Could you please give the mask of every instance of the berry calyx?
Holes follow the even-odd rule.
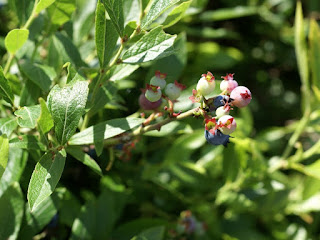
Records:
[[[221,91],[226,92],[224,93],[230,94],[232,90],[236,88],[238,85],[238,83],[233,79],[233,75],[235,74],[227,74],[226,76],[222,76],[222,77],[224,80],[220,83],[220,87]]]
[[[206,73],[208,74],[202,74],[200,79],[197,84],[196,89],[198,92],[199,93],[204,96],[210,95],[214,90],[215,86],[215,79],[211,72]]]
[[[147,89],[145,93],[145,97],[151,102],[156,102],[161,99],[162,95],[162,93],[159,86],[156,86],[147,84]]]
[[[215,132],[218,128],[219,127],[217,123],[215,118],[210,118],[212,119],[207,118],[206,120],[205,118],[205,129],[210,132],[210,133],[215,134]]]
[[[150,84],[155,86],[159,86],[161,88],[159,89],[164,89],[166,85],[166,81],[165,79],[167,75],[168,74],[162,73],[158,70],[155,72],[155,76],[152,77],[150,81]]]
[[[232,116],[228,115],[223,115],[218,121],[219,130],[224,134],[228,135],[235,131],[237,125],[235,120]]]
[[[171,100],[175,100],[179,98],[182,90],[185,89],[185,85],[181,84],[176,81],[174,82],[176,83],[170,83],[166,86],[165,93],[168,97]]]
[[[197,90],[193,89],[192,91],[193,95],[188,98],[194,103],[197,103],[201,101],[201,94],[199,94]]]
[[[232,100],[231,104],[239,108],[242,108],[248,105],[251,101],[252,97],[251,93],[249,89],[243,86],[238,86],[231,92],[230,97]]]

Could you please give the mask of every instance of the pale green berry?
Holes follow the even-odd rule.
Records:
[[[215,114],[216,112],[216,117],[219,118],[225,115],[228,115],[230,111],[230,107],[226,106],[222,106],[217,108]]]
[[[161,99],[162,95],[162,91],[161,93],[160,87],[156,86],[148,85],[147,83],[147,89],[145,93],[145,97],[151,102],[155,102]]]
[[[151,78],[150,83],[151,85],[158,86],[163,90],[165,88],[166,84],[166,80],[158,77],[159,76],[155,76]]]

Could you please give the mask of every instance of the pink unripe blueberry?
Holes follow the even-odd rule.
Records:
[[[236,128],[236,122],[234,118],[232,116],[228,115],[223,115],[218,121],[219,129],[223,134],[228,135],[232,133]]]
[[[249,89],[243,86],[238,86],[231,92],[230,97],[230,98],[234,100],[230,103],[233,103],[231,104],[239,108],[242,108],[248,105],[250,102],[252,98],[252,97],[251,93]]]
[[[145,93],[145,97],[151,102],[156,102],[161,99],[162,95],[162,93],[159,86],[155,86],[147,84],[147,89]]]
[[[159,89],[164,89],[166,85],[166,79],[165,81],[166,75],[165,73],[161,73],[160,71],[156,71],[155,74],[156,75],[152,77],[150,81],[150,84],[155,86],[159,86],[161,88]]]
[[[165,93],[170,100],[175,100],[180,97],[181,92],[185,87],[184,85],[179,83],[176,80],[175,83],[170,83],[166,86]]]
[[[236,88],[238,85],[238,83],[234,80],[233,79],[233,75],[235,74],[227,74],[227,75],[223,77],[223,76],[221,77],[225,79],[220,83],[220,90],[230,94],[232,90]]]
[[[215,86],[215,79],[211,72],[206,73],[208,74],[202,74],[202,76],[198,82],[196,88],[196,89],[198,92],[200,94],[204,96],[210,95],[214,90]]]
[[[141,93],[141,94],[139,98],[139,104],[142,109],[147,110],[152,110],[156,109],[161,105],[162,101],[162,99],[159,99],[159,100],[155,102],[151,102],[146,98],[144,93]]]

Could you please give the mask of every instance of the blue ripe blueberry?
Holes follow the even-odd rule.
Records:
[[[223,134],[219,129],[215,130],[215,134],[213,134],[207,130],[205,130],[204,134],[207,141],[208,142],[213,145],[224,145],[226,147],[229,142],[229,140],[230,136],[228,135]]]
[[[213,104],[216,109],[219,107],[223,106],[228,102],[229,98],[228,96],[224,95],[217,95],[219,96],[215,97]]]

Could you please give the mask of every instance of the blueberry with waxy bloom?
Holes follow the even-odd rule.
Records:
[[[170,100],[175,100],[179,98],[182,90],[185,89],[185,85],[181,84],[176,81],[174,82],[176,83],[170,83],[166,86],[165,93]]]
[[[162,73],[158,70],[155,72],[155,76],[152,77],[150,81],[150,84],[155,86],[159,86],[162,90],[164,89],[166,85],[166,81],[165,79],[167,75],[168,74]]]
[[[215,130],[214,134],[210,132],[207,130],[205,130],[204,135],[205,133],[205,137],[207,141],[207,142],[213,145],[224,145],[226,147],[229,142],[230,142],[229,140],[230,136],[228,135],[223,134],[218,128],[217,130]]]
[[[202,76],[198,82],[196,88],[197,92],[202,95],[205,96],[212,94],[214,90],[215,86],[215,79],[211,72],[206,73],[208,74],[202,74]]]
[[[243,86],[238,86],[231,92],[230,97],[232,100],[231,104],[239,108],[242,108],[248,105],[250,102],[252,98],[252,97],[251,93],[249,89]]]
[[[145,93],[145,97],[151,102],[156,102],[161,99],[162,95],[162,93],[159,86],[156,86],[147,84],[146,92]]]
[[[220,83],[220,87],[221,91],[223,91],[225,93],[230,94],[234,88],[235,89],[238,85],[238,83],[233,79],[233,75],[235,74],[227,74],[226,76],[222,76],[222,77],[224,80]]]

